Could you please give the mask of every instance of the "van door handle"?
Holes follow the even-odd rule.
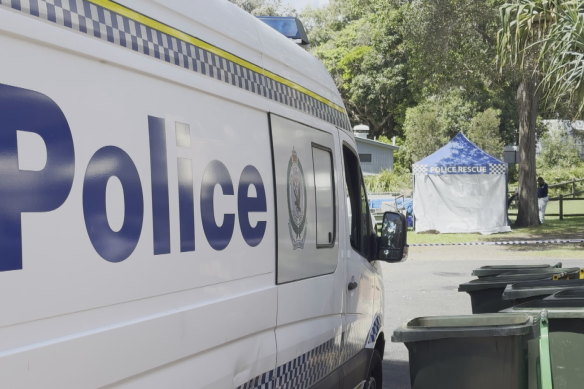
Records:
[[[358,286],[358,282],[357,282],[353,280],[348,284],[348,290],[350,291],[356,289]]]

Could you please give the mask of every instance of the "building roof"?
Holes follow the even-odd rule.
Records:
[[[376,146],[390,150],[399,150],[399,147],[393,145],[378,141],[369,139],[367,138],[355,137],[355,141],[358,143],[362,143]]]

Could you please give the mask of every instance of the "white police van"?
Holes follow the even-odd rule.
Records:
[[[396,214],[386,214],[382,237],[377,239],[372,229],[354,141],[344,106],[331,78],[320,63],[288,39],[226,1],[125,0],[0,0],[0,388],[237,388],[380,387],[383,347],[383,287],[377,260],[400,261],[404,253],[404,220]]]

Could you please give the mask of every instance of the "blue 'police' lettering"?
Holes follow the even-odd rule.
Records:
[[[152,116],[148,116],[150,147],[152,207],[153,221],[153,235],[154,255],[171,253],[170,242],[169,192],[168,185],[167,155],[166,146],[165,124],[163,119]]]
[[[29,90],[0,84],[0,272],[23,269],[21,216],[22,212],[48,212],[60,207],[68,197],[72,186],[74,175],[74,147],[71,132],[65,116],[55,102],[43,94]],[[39,171],[20,171],[18,163],[17,131],[33,132],[39,135],[45,143],[47,159],[44,168]]]
[[[195,250],[194,204],[192,163],[190,159],[184,158],[178,158],[178,190],[179,200],[180,246],[181,252],[189,252]]]
[[[107,146],[98,150],[91,159],[86,170],[83,188],[83,208],[88,235],[96,251],[106,260],[112,262],[120,262],[129,257],[134,250],[140,238],[143,220],[143,196],[140,179],[136,167],[126,152],[119,148],[112,146]],[[120,181],[123,189],[125,210],[123,225],[119,231],[113,231],[110,227],[107,219],[106,202],[106,191],[108,180],[112,177],[117,177]]]
[[[217,160],[213,160],[207,166],[204,173],[201,185],[201,199],[200,201],[203,229],[208,242],[216,250],[222,250],[228,246],[232,237],[234,229],[235,218],[235,214],[223,214],[223,225],[217,226],[215,219],[214,199],[213,197],[216,184],[220,186],[224,195],[234,195],[234,190],[231,178],[225,165],[221,162]]]
[[[0,272],[23,269],[21,214],[27,212],[48,212],[59,208],[69,196],[75,175],[75,155],[72,134],[63,112],[49,97],[34,91],[0,84]],[[126,152],[116,146],[107,146],[100,149],[92,156],[85,172],[82,195],[83,211],[89,239],[99,255],[109,262],[121,262],[128,258],[135,249],[140,239],[144,216],[144,198],[139,174],[134,163]],[[170,207],[166,136],[164,119],[148,116],[150,150],[153,238],[154,255],[171,253]],[[234,186],[227,168],[221,161],[213,160],[205,167],[200,188],[200,207],[203,230],[209,245],[216,250],[223,250],[230,244],[235,228],[235,213],[215,216],[214,192],[219,185],[223,196],[234,196]],[[244,240],[251,247],[259,246],[265,234],[267,222],[261,219],[252,225],[250,214],[267,212],[265,188],[259,171],[250,164],[243,169],[238,185],[237,202],[239,225]],[[178,191],[181,252],[195,251],[195,223],[192,159],[178,158]],[[36,133],[44,142],[46,150],[46,164],[39,171],[21,170],[19,164],[18,131]],[[111,177],[119,178],[124,198],[124,214],[122,227],[117,231],[112,230],[107,219],[106,188]],[[252,185],[256,194],[249,196]],[[223,217],[221,226],[216,222]]]
[[[249,214],[253,212],[267,212],[267,206],[264,186],[259,172],[254,166],[248,165],[244,169],[241,175],[238,190],[238,212],[240,228],[243,236],[247,244],[252,247],[256,246],[262,241],[266,228],[266,221],[258,221],[254,227],[252,227],[249,218]],[[256,193],[256,197],[248,197],[248,190],[251,185],[255,187]]]

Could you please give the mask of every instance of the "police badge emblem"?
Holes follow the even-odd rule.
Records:
[[[289,217],[289,230],[292,243],[293,249],[303,249],[306,235],[306,217],[307,201],[306,188],[302,166],[295,150],[293,148],[292,153],[289,161],[287,173],[287,194]]]

